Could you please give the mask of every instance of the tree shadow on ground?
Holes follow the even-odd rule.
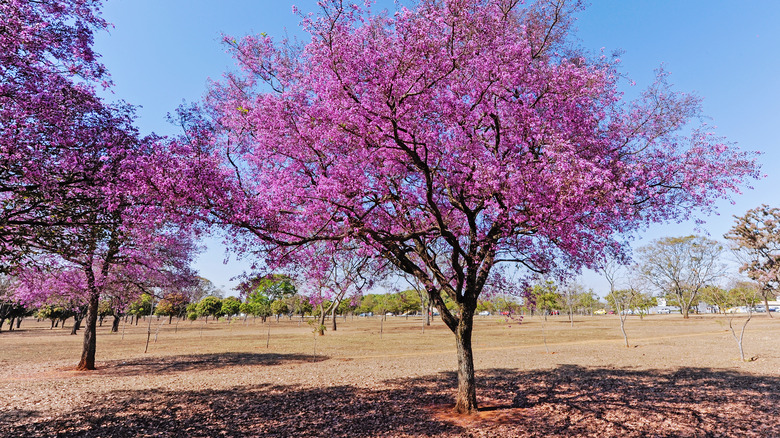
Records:
[[[97,374],[111,376],[129,376],[155,373],[160,374],[193,371],[204,371],[235,366],[243,366],[260,365],[271,366],[286,363],[319,362],[329,358],[321,355],[317,356],[294,354],[254,353],[245,353],[225,352],[227,353],[197,354],[142,358],[119,361],[110,361],[99,367]]]
[[[592,368],[561,364],[556,369],[528,371],[496,369],[480,372],[478,376],[479,398],[484,410],[473,416],[465,417],[450,414],[456,381],[453,373],[445,373],[419,378],[389,380],[374,388],[347,386],[312,388],[285,386],[255,385],[215,391],[118,391],[97,396],[92,402],[76,411],[53,417],[20,416],[14,422],[0,421],[0,436],[161,436],[367,437],[384,436],[429,437],[469,436],[484,437],[567,436],[628,437],[780,436],[780,378],[745,374],[734,371],[688,368],[668,371]]]

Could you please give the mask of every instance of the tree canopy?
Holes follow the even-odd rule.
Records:
[[[180,112],[188,135],[170,145],[169,172],[158,175],[158,186],[196,218],[227,227],[237,249],[258,251],[273,267],[291,262],[314,241],[358,241],[364,253],[380,257],[419,281],[457,339],[459,363],[458,412],[476,410],[471,343],[472,319],[478,296],[503,262],[524,268],[530,277],[539,273],[563,276],[584,267],[599,267],[607,250],[621,253],[624,235],[654,222],[685,219],[735,190],[758,170],[751,154],[739,151],[702,128],[683,138],[680,130],[700,112],[699,98],[672,91],[663,73],[636,101],[622,102],[616,59],[590,57],[570,50],[568,31],[579,2],[536,2],[529,4],[503,0],[423,0],[394,14],[373,13],[370,7],[334,0],[322,2],[319,15],[303,17],[302,25],[312,38],[305,46],[264,35],[225,39],[241,70],[212,85],[202,105]],[[445,307],[444,295],[458,304],[456,314]],[[200,182],[180,187],[182,177]]]

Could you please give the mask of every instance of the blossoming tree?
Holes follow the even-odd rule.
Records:
[[[414,8],[374,14],[369,7],[328,0],[319,15],[305,16],[301,23],[312,39],[304,46],[266,36],[225,37],[241,69],[212,86],[201,107],[185,112],[186,137],[170,145],[168,167],[179,171],[159,175],[158,186],[195,217],[229,228],[236,249],[261,252],[271,264],[284,262],[290,253],[315,241],[351,240],[418,280],[456,338],[458,362],[457,412],[477,410],[472,345],[473,315],[481,292],[502,263],[532,274],[560,275],[603,264],[605,250],[621,252],[624,235],[654,222],[685,218],[734,191],[758,170],[751,154],[743,153],[701,129],[684,138],[677,134],[700,109],[697,98],[671,91],[663,75],[634,102],[622,102],[616,62],[607,58],[591,59],[566,49],[571,14],[579,7],[563,1],[524,4],[515,0],[421,0]],[[454,313],[444,305],[444,295],[458,304]],[[198,180],[182,189],[180,178]]]
[[[78,369],[94,369],[96,343],[95,336],[99,300],[111,281],[129,281],[139,284],[164,272],[185,272],[194,248],[187,233],[181,233],[145,193],[144,167],[154,163],[148,159],[156,141],[154,137],[142,138],[133,125],[132,109],[123,104],[108,105],[96,96],[95,87],[107,85],[107,76],[91,47],[93,31],[106,28],[107,24],[99,15],[100,2],[95,0],[11,0],[0,2],[0,165],[0,268],[31,280],[20,291],[28,301],[56,292],[46,284],[67,278],[71,289],[78,291],[88,306],[83,350]]]

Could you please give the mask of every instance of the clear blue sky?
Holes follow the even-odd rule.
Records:
[[[654,70],[663,64],[677,90],[697,93],[704,98],[704,113],[710,118],[707,122],[718,127],[717,132],[744,149],[763,151],[761,160],[766,178],[753,184],[754,188],[734,197],[735,203],[719,202],[720,215],[706,218],[704,229],[712,238],[721,239],[733,222],[732,216],[764,203],[780,207],[780,148],[777,130],[780,126],[780,28],[780,0],[727,1],[723,0],[592,0],[592,4],[578,16],[576,34],[582,47],[595,53],[603,47],[609,53],[617,49],[624,50],[622,71],[638,84],[625,90],[630,93],[649,85],[654,77]],[[208,78],[219,79],[224,71],[232,68],[232,60],[219,41],[221,33],[239,36],[264,32],[275,37],[302,35],[298,27],[299,18],[292,13],[292,4],[307,12],[316,10],[315,0],[304,0],[293,3],[263,0],[236,0],[225,2],[198,0],[106,0],[103,16],[115,26],[111,31],[97,35],[96,48],[115,80],[114,97],[140,106],[138,124],[142,131],[174,136],[178,130],[165,121],[166,114],[173,111],[183,100],[196,101],[204,94]],[[251,260],[236,261],[236,255],[231,255],[229,264],[223,264],[225,251],[217,239],[207,241],[208,248],[195,265],[203,276],[228,290],[236,284],[229,279],[247,269]],[[658,225],[639,236],[635,243],[640,246],[658,237],[689,234],[696,231],[692,223]],[[602,294],[606,283],[594,273],[585,273],[580,282]],[[393,1],[378,1],[380,8],[393,8]]]

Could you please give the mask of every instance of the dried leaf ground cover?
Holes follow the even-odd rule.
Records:
[[[632,348],[623,347],[616,317],[578,317],[572,329],[564,317],[526,320],[522,325],[510,325],[495,316],[478,320],[475,335],[475,350],[481,412],[469,418],[450,414],[456,385],[454,343],[448,330],[438,321],[422,334],[419,318],[341,319],[338,331],[314,338],[308,325],[296,321],[181,323],[177,326],[153,320],[149,353],[143,353],[148,325],[129,326],[112,335],[105,325],[99,330],[97,372],[74,372],[82,337],[27,319],[19,331],[0,333],[0,436],[298,436],[302,437],[447,436],[780,436],[780,319],[753,318],[745,336],[746,354],[757,360],[742,364],[724,317],[703,316],[684,321],[677,315],[661,315],[626,323]]]

